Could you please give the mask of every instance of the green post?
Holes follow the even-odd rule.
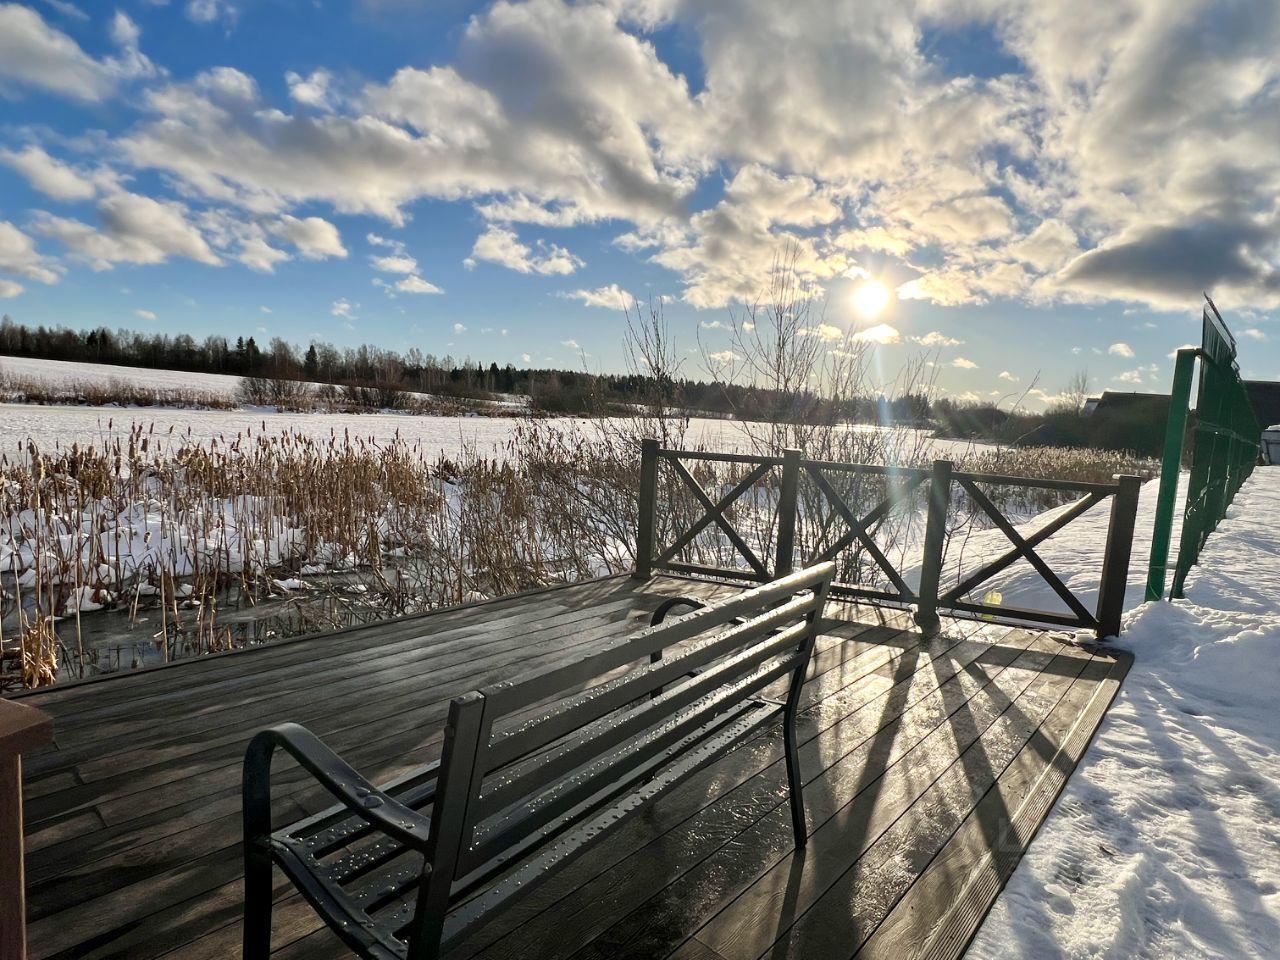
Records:
[[[1177,351],[1173,383],[1171,392],[1150,557],[1145,601],[1157,601],[1163,598],[1170,545],[1173,516],[1179,480],[1195,358],[1201,353],[1198,348],[1187,347]]]

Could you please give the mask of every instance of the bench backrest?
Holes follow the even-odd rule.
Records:
[[[795,685],[803,682],[833,570],[826,562],[629,636],[582,660],[541,670],[458,698],[450,706],[433,817],[432,873],[443,871],[457,883],[459,892],[478,884],[616,798],[629,794],[676,758],[689,742],[720,722],[729,722],[761,689],[790,674]]]

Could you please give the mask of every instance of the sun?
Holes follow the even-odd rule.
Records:
[[[879,280],[867,280],[858,285],[853,293],[852,300],[854,308],[859,315],[865,319],[873,319],[879,316],[889,304],[892,295],[888,287]]]

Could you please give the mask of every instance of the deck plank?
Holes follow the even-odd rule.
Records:
[[[1028,743],[944,847],[858,952],[860,960],[895,960],[899,958],[959,955],[968,945],[987,910],[1014,869],[1074,769],[1115,696],[1133,658],[1126,654],[1089,664],[1095,675],[1104,677],[1093,684],[1086,707],[1078,712],[1066,697],[1035,735],[1052,748],[1048,752],[1035,743]],[[1078,680],[1079,695],[1087,693]]]
[[[792,849],[780,738],[773,728],[739,746],[557,872],[448,952],[456,960],[678,956],[686,960],[739,960],[762,955],[864,957],[959,956],[1084,749],[1123,676],[1127,661],[1063,646],[1043,634],[952,621],[938,638],[913,633],[906,612],[832,603],[805,687],[798,727],[811,839],[802,857]],[[31,702],[54,714],[57,743],[32,759],[26,774],[32,957],[39,958],[160,957],[204,960],[238,954],[241,889],[239,768],[245,743],[254,730],[286,718],[304,722],[374,780],[395,775],[434,756],[450,697],[533,667],[580,656],[637,627],[665,594],[725,595],[738,587],[661,576],[647,582],[612,578],[447,610],[31,695]],[[277,873],[276,960],[317,960],[348,955],[295,891]],[[277,801],[282,819],[328,804],[290,763],[280,763]]]

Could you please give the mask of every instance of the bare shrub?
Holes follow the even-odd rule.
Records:
[[[305,411],[313,408],[311,387],[305,382],[285,379],[262,377],[243,377],[238,388],[238,397],[241,402],[256,406],[273,406],[283,411]]]
[[[105,382],[89,380],[79,381],[52,381],[43,379],[18,377],[0,371],[0,395],[6,402],[39,404],[117,406],[162,406],[196,408],[227,409],[232,406],[232,399],[222,394],[195,390],[151,387],[114,377]]]

